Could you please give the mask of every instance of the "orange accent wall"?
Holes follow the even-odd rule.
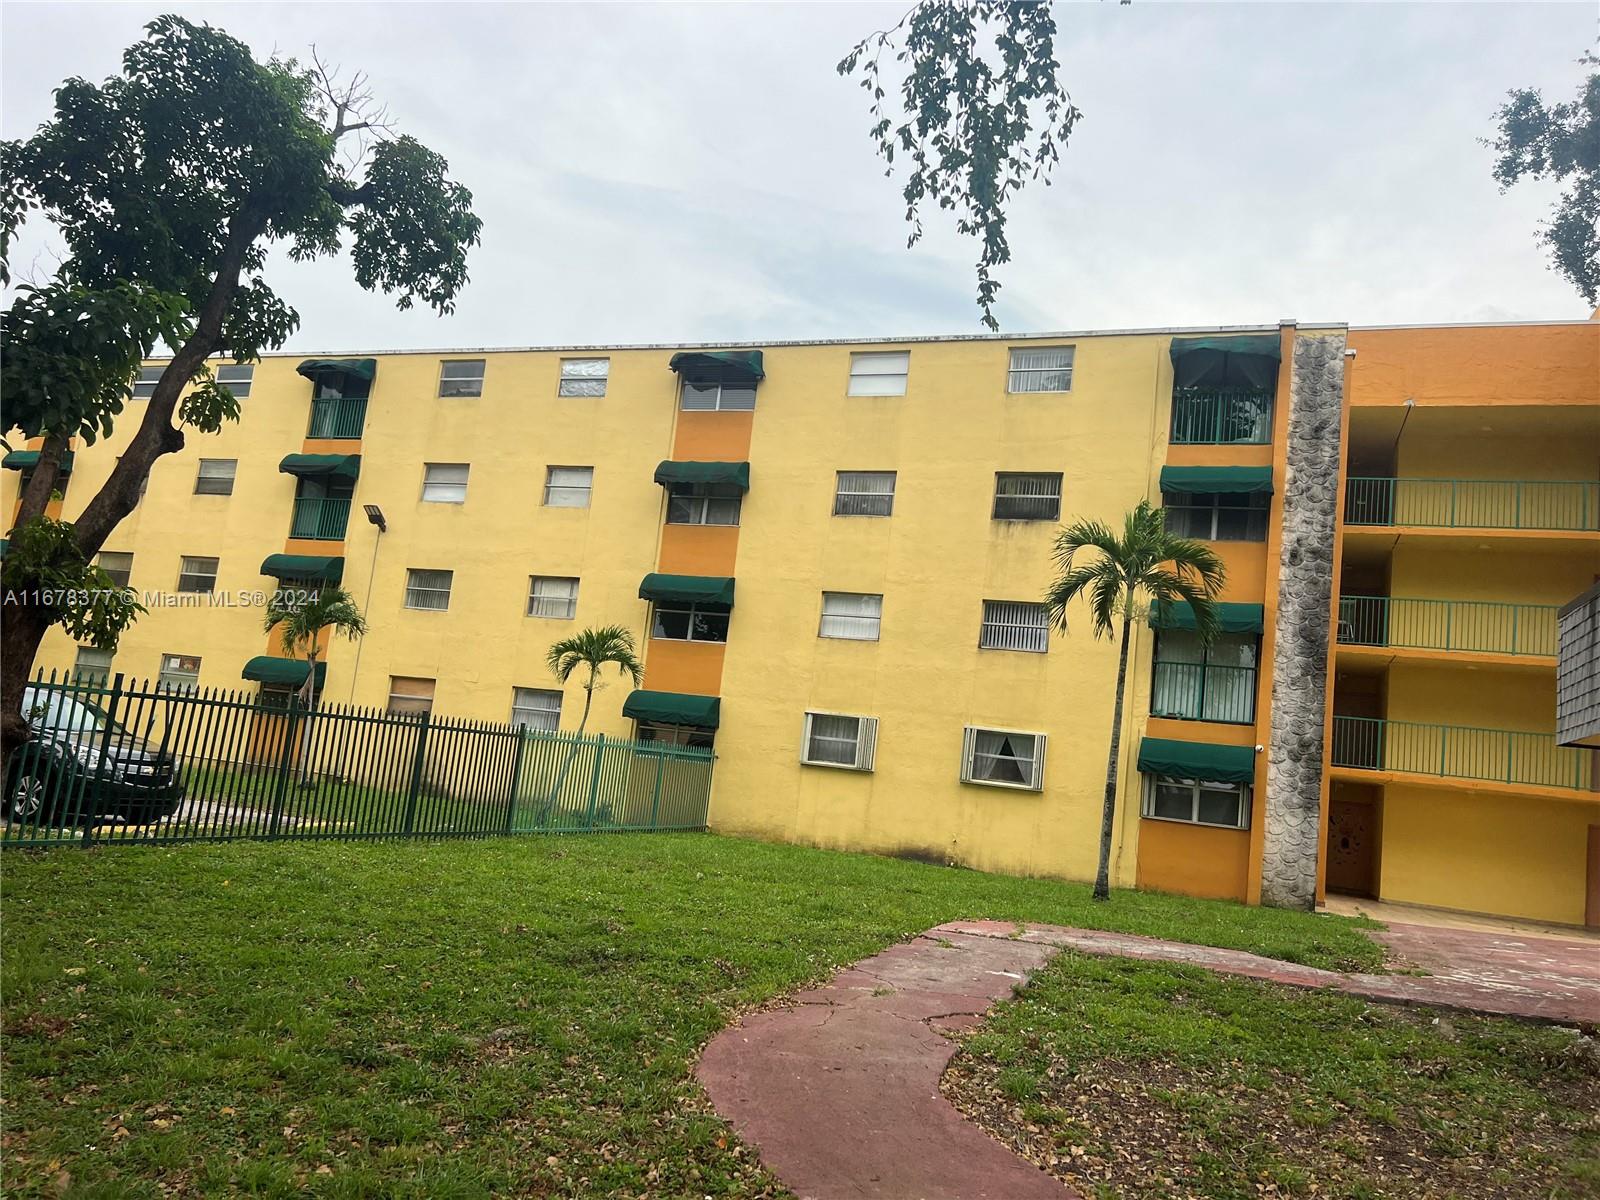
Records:
[[[721,677],[726,648],[724,644],[652,639],[648,643],[644,686],[650,690],[713,696],[720,694]]]
[[[1144,818],[1140,820],[1136,886],[1200,897],[1243,900],[1246,894],[1251,840],[1249,832]]]
[[[1274,458],[1274,445],[1201,445],[1173,444],[1168,447],[1166,464],[1173,466],[1271,466]]]
[[[1348,375],[1350,403],[1356,406],[1403,404],[1410,397],[1419,405],[1593,405],[1600,394],[1600,321],[1557,325],[1399,329],[1351,329],[1347,344],[1358,353]]]
[[[659,557],[659,570],[664,573],[712,576],[734,576],[739,531],[737,526],[711,526],[676,524],[663,524]]]
[[[1146,723],[1145,736],[1156,738],[1219,745],[1240,746],[1257,744],[1258,739],[1255,726],[1229,724],[1150,717]]]
[[[754,415],[753,411],[719,412],[689,412],[679,411],[673,453],[675,461],[746,461],[749,455]]]
[[[286,538],[283,554],[322,557],[339,557],[345,554],[345,542],[339,541]]]
[[[1262,542],[1226,541],[1206,543],[1222,559],[1227,573],[1227,579],[1219,598],[1226,602],[1262,604],[1266,590],[1267,564],[1266,544]]]
[[[359,454],[361,450],[361,439],[345,439],[311,438],[307,437],[303,442],[301,453],[310,454],[331,454],[342,455]]]

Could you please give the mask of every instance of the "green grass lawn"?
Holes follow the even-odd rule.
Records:
[[[3,866],[4,1138],[8,1195],[53,1194],[69,1178],[71,1196],[275,1195],[456,1197],[494,1194],[762,1195],[776,1186],[710,1111],[690,1076],[697,1050],[742,1007],[760,1003],[940,921],[971,916],[1101,926],[1237,947],[1322,966],[1373,966],[1379,954],[1351,921],[1129,892],[1096,906],[1083,886],[1014,879],[901,861],[687,834],[538,838],[470,843],[238,844],[6,853]]]
[[[1136,1200],[1243,1200],[1267,1195],[1373,1200],[1574,1198],[1600,1196],[1600,1072],[1573,1052],[1573,1033],[1544,1027],[1373,1004],[1338,994],[1299,993],[1271,984],[1214,976],[1198,969],[1063,954],[968,1038],[945,1080],[947,1095],[983,1125],[1088,1196]]]

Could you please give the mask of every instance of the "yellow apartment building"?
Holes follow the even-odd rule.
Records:
[[[1114,882],[1245,901],[1311,906],[1329,890],[1575,924],[1600,921],[1586,845],[1600,819],[1593,751],[1554,746],[1555,609],[1591,585],[1600,567],[1600,322],[1389,329],[1302,325],[747,345],[590,347],[286,356],[219,368],[241,397],[241,421],[157,462],[141,503],[108,542],[102,562],[151,606],[110,657],[51,633],[38,665],[205,687],[291,689],[307,672],[261,632],[261,603],[278,585],[341,581],[367,612],[369,635],[327,647],[324,700],[572,729],[583,704],[576,680],[563,694],[543,664],[550,643],[586,625],[624,624],[638,635],[647,676],[637,692],[614,680],[597,695],[590,731],[714,746],[717,760],[710,824],[727,833],[924,858],[987,870],[1079,879],[1093,876],[1117,652],[1079,614],[1066,637],[1047,630],[1041,603],[1059,523],[1081,515],[1115,522],[1143,498],[1164,505],[1171,528],[1212,542],[1228,566],[1223,636],[1201,648],[1186,610],[1148,614],[1132,643]],[[60,507],[69,519],[100,486],[139,418],[136,401],[111,439],[76,451]],[[35,451],[9,453],[0,502],[12,506]]]

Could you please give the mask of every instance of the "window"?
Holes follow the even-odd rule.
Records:
[[[207,459],[201,458],[194,488],[194,494],[232,495],[238,460],[228,459]]]
[[[882,594],[864,594],[824,592],[822,596],[822,614],[818,637],[876,641],[880,638]]]
[[[562,577],[536,577],[530,577],[530,588],[526,616],[562,619],[571,619],[575,617],[579,585],[578,578]]]
[[[132,386],[132,398],[136,400],[148,399],[152,396],[158,381],[165,370],[164,366],[142,367]]]
[[[1015,393],[1068,392],[1071,387],[1074,353],[1074,346],[1057,347],[1011,349],[1007,391]]]
[[[180,574],[175,591],[182,593],[212,593],[215,589],[219,559],[214,557],[201,557],[181,556]]]
[[[609,371],[609,358],[573,358],[561,360],[560,379],[557,395],[568,397],[602,397],[606,395]]]
[[[984,600],[980,638],[980,648],[1043,653],[1048,651],[1049,626],[1046,606],[1042,603]]]
[[[390,713],[420,716],[430,713],[434,696],[435,680],[430,678],[405,677],[391,676],[387,708]]]
[[[160,668],[157,687],[182,691],[191,691],[197,688],[201,661],[201,657],[176,654],[163,654],[160,661]]]
[[[438,396],[442,398],[455,397],[478,397],[482,395],[486,364],[485,359],[442,361],[438,390]]]
[[[726,643],[730,617],[729,606],[710,604],[684,604],[676,602],[666,602],[655,605],[652,636],[660,639]]]
[[[556,507],[589,508],[593,476],[593,467],[552,467],[547,468],[547,480],[544,493],[544,505]]]
[[[1248,785],[1150,776],[1146,782],[1143,813],[1144,817],[1240,829],[1249,829],[1251,790]]]
[[[1270,497],[1265,495],[1230,493],[1162,493],[1166,530],[1174,535],[1202,540],[1231,541],[1266,541]]]
[[[97,565],[109,575],[115,587],[128,588],[134,557],[132,553],[102,551],[97,558]]]
[[[728,485],[671,484],[668,492],[667,523],[681,524],[735,526],[739,524],[742,496],[736,487]]]
[[[680,746],[692,748],[713,749],[715,730],[692,726],[681,726],[641,721],[636,724],[637,741],[667,746]]]
[[[549,732],[558,732],[563,694],[560,690],[533,689],[517,687],[513,689],[511,724],[516,727]]]
[[[444,611],[448,609],[454,572],[447,570],[408,569],[404,603],[404,608],[431,611]]]
[[[892,515],[896,482],[896,472],[874,472],[842,471],[837,473],[835,501],[833,515],[888,516]]]
[[[466,498],[470,464],[427,463],[424,467],[424,478],[421,496],[421,501],[439,503],[464,503]]]
[[[74,682],[93,687],[104,687],[107,683],[113,658],[113,651],[97,649],[89,646],[78,646],[72,677]]]
[[[877,726],[876,718],[807,712],[804,721],[801,762],[807,765],[837,767],[870,772],[874,766]]]
[[[215,374],[218,382],[226,386],[236,400],[241,400],[249,397],[253,381],[254,364],[234,364],[217,367]]]
[[[906,394],[909,365],[909,352],[852,352],[848,390],[850,396],[900,396]]]
[[[1046,736],[1043,734],[965,727],[961,782],[1013,787],[1042,791]]]
[[[747,411],[755,409],[756,385],[752,382],[715,382],[684,379],[680,386],[680,408],[685,411]]]
[[[1152,716],[1246,724],[1254,721],[1257,674],[1258,634],[1218,634],[1209,648],[1203,646],[1197,633],[1169,628],[1157,633],[1151,707]]]
[[[992,516],[997,520],[1034,521],[1056,521],[1060,518],[1063,476],[1059,473],[1013,473],[1002,472],[996,474],[996,488]]]

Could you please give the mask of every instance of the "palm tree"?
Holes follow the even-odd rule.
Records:
[[[553,675],[565,685],[573,673],[582,667],[587,667],[587,675],[582,684],[585,692],[585,704],[576,735],[581,738],[590,712],[593,693],[599,685],[598,679],[601,668],[608,663],[616,664],[620,673],[630,676],[634,687],[640,686],[643,675],[643,667],[636,657],[636,646],[631,632],[622,626],[613,625],[583,630],[552,645],[547,653],[547,663]]]
[[[1205,543],[1168,533],[1162,511],[1143,501],[1127,515],[1120,538],[1100,520],[1079,519],[1063,529],[1055,541],[1054,556],[1059,573],[1044,598],[1053,624],[1064,633],[1067,629],[1067,605],[1082,594],[1088,599],[1096,637],[1116,637],[1114,619],[1121,615],[1121,638],[1114,710],[1106,775],[1098,869],[1093,893],[1096,900],[1109,899],[1109,863],[1113,831],[1130,628],[1141,598],[1160,604],[1188,602],[1194,614],[1196,630],[1203,644],[1209,645],[1218,631],[1215,598],[1225,582],[1225,565]]]
[[[309,667],[303,691],[307,706],[307,732],[302,741],[302,762],[303,782],[309,782],[309,726],[316,704],[316,669],[322,632],[329,630],[352,639],[366,635],[367,623],[353,597],[341,587],[322,587],[307,597],[290,589],[281,589],[275,593],[266,610],[264,625],[266,632],[280,629],[283,647],[292,659],[303,651]]]

